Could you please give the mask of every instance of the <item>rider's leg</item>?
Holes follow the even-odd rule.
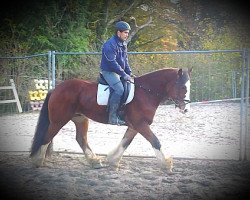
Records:
[[[119,118],[117,113],[120,105],[121,97],[122,96],[116,95],[118,94],[114,92],[111,96],[109,106],[109,123],[115,125],[124,125],[126,124],[125,121],[124,121]]]
[[[117,74],[113,72],[102,71],[102,74],[105,79],[109,85],[114,91],[111,95],[109,105],[109,123],[115,125],[125,125],[126,123],[118,117],[117,112],[119,108],[122,95],[123,95],[124,90],[122,82],[120,80],[120,76]]]

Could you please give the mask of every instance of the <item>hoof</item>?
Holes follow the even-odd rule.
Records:
[[[106,162],[109,167],[119,168],[120,158],[119,160],[117,159],[111,159],[111,157],[107,156],[105,160],[105,164]]]
[[[109,167],[110,170],[115,171],[119,171],[120,166],[120,162],[110,162],[109,160],[105,160],[106,166]]]
[[[173,158],[171,157],[167,157],[166,159],[165,157],[166,165],[167,169],[169,173],[172,173],[173,167]]]
[[[37,168],[42,167],[44,162],[44,159],[40,158],[33,157],[31,158],[32,162],[32,165]]]
[[[102,159],[98,157],[94,157],[96,158],[90,158],[92,159],[88,158],[87,160],[89,164],[90,164],[92,168],[97,169],[98,169],[102,168],[107,167],[105,163],[103,163]]]
[[[91,167],[95,169],[100,169],[101,168],[108,167],[100,161],[99,162],[93,163],[92,162]]]

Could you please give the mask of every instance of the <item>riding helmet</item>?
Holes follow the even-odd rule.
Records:
[[[123,21],[120,21],[116,23],[115,26],[116,30],[123,31],[127,30],[131,30],[131,28],[129,24],[127,22]]]

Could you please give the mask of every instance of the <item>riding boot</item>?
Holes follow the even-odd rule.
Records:
[[[117,114],[118,112],[119,107],[121,99],[121,97],[115,93],[113,93],[110,98],[109,111],[109,124],[116,125],[126,125],[126,122],[120,119]]]

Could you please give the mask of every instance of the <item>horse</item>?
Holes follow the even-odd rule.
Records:
[[[151,144],[157,158],[157,162],[161,168],[171,172],[173,167],[173,157],[166,157],[162,150],[160,141],[150,128],[156,111],[158,107],[163,101],[170,100],[178,107],[181,112],[186,113],[190,100],[190,77],[192,69],[172,68],[163,68],[134,78],[133,84],[135,85],[134,97],[131,102],[124,106],[124,118],[126,123],[127,129],[120,143],[114,150],[107,154],[105,160],[96,155],[91,149],[88,143],[87,133],[90,119],[103,124],[108,124],[108,117],[107,106],[97,104],[97,94],[98,82],[79,79],[72,79],[66,80],[57,85],[54,89],[48,92],[40,112],[31,148],[30,157],[35,167],[40,167],[44,165],[45,157],[51,155],[51,150],[52,140],[62,127],[71,120],[74,122],[76,129],[76,140],[80,146],[84,154],[87,161],[95,168],[109,166],[114,166],[118,167],[124,152],[138,133],[140,133]]]

